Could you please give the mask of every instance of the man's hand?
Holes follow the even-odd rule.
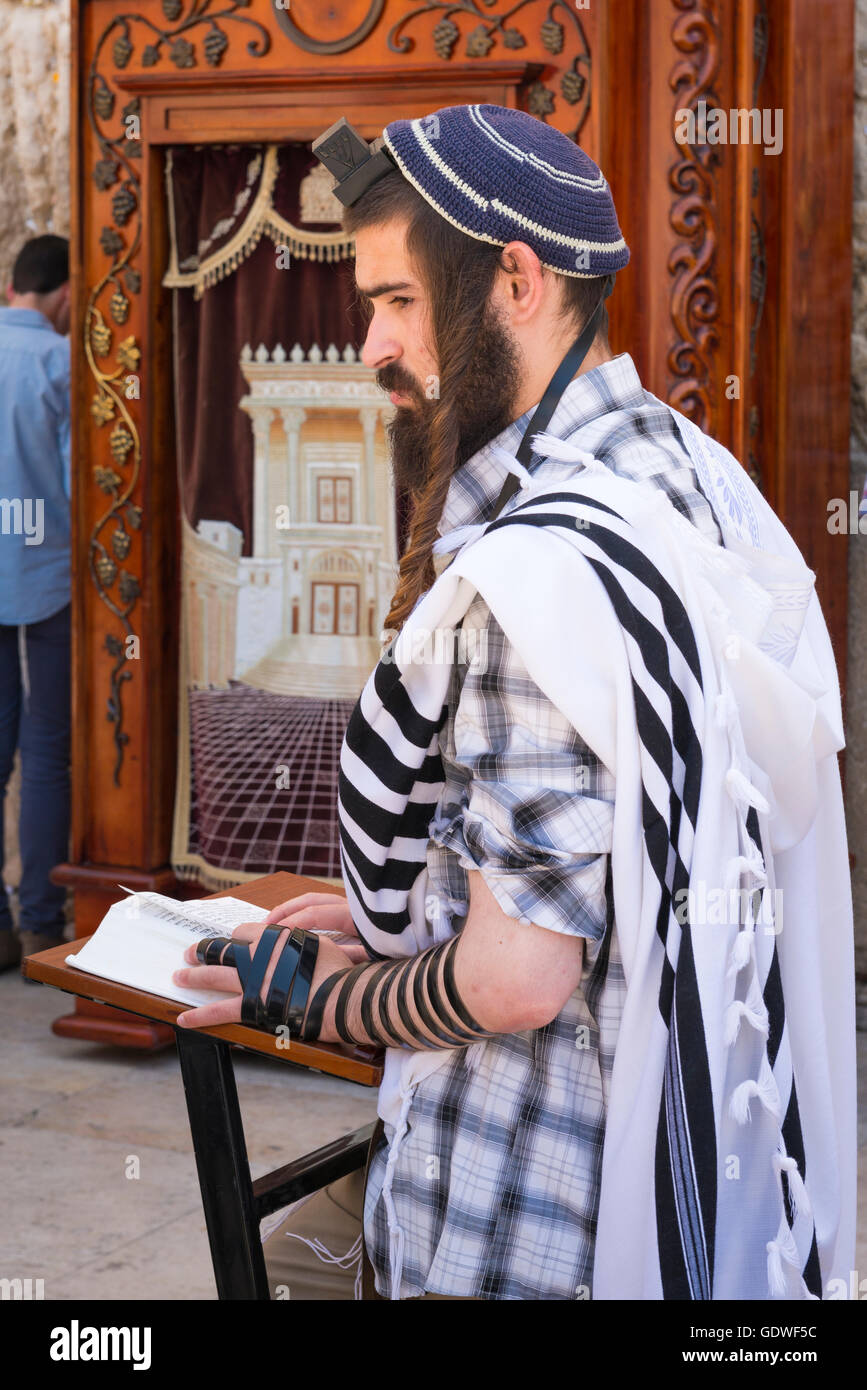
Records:
[[[357,937],[347,898],[343,894],[311,891],[290,899],[271,910],[262,925],[285,925],[290,928],[299,927],[306,930],[335,932],[343,935]],[[364,953],[357,958],[364,959]]]
[[[195,944],[185,951],[184,958],[188,966],[175,972],[173,978],[175,983],[190,988],[232,991],[236,997],[189,1009],[177,1017],[177,1026],[187,1028],[210,1027],[228,1023],[240,1023],[241,1016],[242,989],[237,971],[231,966],[202,965],[197,961]],[[331,975],[344,970],[358,960],[367,958],[363,946],[341,946],[320,933],[319,948],[316,965],[308,999],[312,1000],[321,983]],[[269,922],[239,924],[231,939],[249,944],[252,956],[263,932]],[[289,934],[287,928],[276,942],[264,979],[260,997],[265,1000],[278,959]],[[340,1041],[335,1032],[327,1036],[323,1032],[320,1036],[322,1041]],[[301,921],[292,920],[291,926],[302,925]],[[294,917],[301,918],[303,914],[298,912]]]

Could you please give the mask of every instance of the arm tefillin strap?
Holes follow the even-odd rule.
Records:
[[[331,975],[320,987],[312,1001],[302,1037],[307,1042],[319,1036],[327,1003],[337,990],[335,1009],[335,1029],[344,1043],[389,1046],[462,1047],[494,1035],[472,1017],[461,998],[455,981],[454,960],[459,938],[454,938],[408,959],[372,965],[365,963]],[[352,1004],[361,1018],[361,1028],[351,1027],[347,1018]]]
[[[232,966],[237,970],[242,987],[241,1023],[274,1033],[281,1027],[288,1028],[290,1038],[299,1038],[319,948],[319,940],[317,934],[294,927],[284,941],[264,1002],[260,997],[262,986],[273,951],[286,928],[267,927],[263,932],[251,957],[248,944],[220,937],[199,941],[196,956],[202,963]]]
[[[312,1041],[319,1037],[327,1003],[336,992],[335,1031],[347,1045],[461,1047],[494,1035],[475,1020],[461,998],[455,978],[454,961],[459,941],[457,937],[408,959],[374,964],[366,962],[332,973],[319,988],[305,1017],[319,946],[318,934],[295,928],[286,936],[264,1002],[260,996],[269,961],[285,929],[265,928],[252,956],[248,944],[221,937],[199,941],[196,956],[202,963],[235,966],[242,986],[241,1023],[269,1032],[285,1027],[290,1038]],[[349,1025],[349,1010],[354,1005],[361,1021],[361,1027]]]

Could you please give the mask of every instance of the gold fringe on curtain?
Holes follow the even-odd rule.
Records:
[[[179,270],[172,174],[172,153],[169,149],[165,172],[169,210],[170,244],[170,263],[161,283],[170,288],[193,288],[195,300],[201,298],[204,291],[233,273],[252,254],[264,234],[268,235],[276,246],[284,247],[292,254],[304,259],[333,262],[354,256],[354,240],[342,232],[312,232],[296,226],[282,217],[273,206],[272,200],[278,169],[278,146],[269,144],[266,148],[259,188],[250,210],[240,227],[221,249],[204,258],[195,269],[184,271]]]

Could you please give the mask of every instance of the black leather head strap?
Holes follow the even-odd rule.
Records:
[[[532,437],[547,428],[563,393],[583,362],[596,336],[605,300],[613,290],[613,276],[608,276],[602,296],[579,336],[567,352],[554,374],[526,429],[515,458],[526,467],[532,455]],[[520,481],[515,474],[509,474],[498,497],[492,519],[498,516],[508,501],[520,486]]]

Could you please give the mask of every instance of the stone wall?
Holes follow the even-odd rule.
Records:
[[[43,3],[23,3],[19,0],[0,0],[0,175],[0,292],[3,302],[16,252],[28,237],[46,232],[69,235],[69,64],[70,42],[69,0],[47,0]]]

